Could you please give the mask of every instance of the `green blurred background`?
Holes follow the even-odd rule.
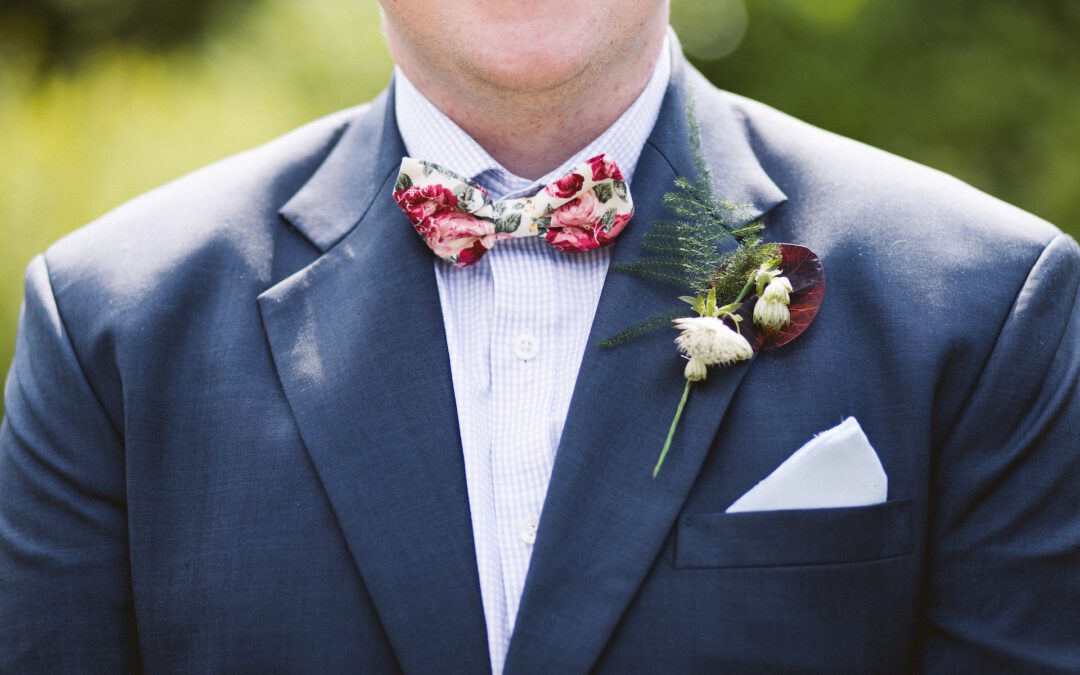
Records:
[[[52,241],[130,197],[213,160],[260,143],[310,119],[368,99],[385,86],[391,63],[381,37],[375,0],[0,0],[0,371],[11,360],[25,264]],[[1078,234],[1080,222],[1080,0],[673,0],[673,22],[692,61],[721,87],[761,100],[813,123],[944,170]]]

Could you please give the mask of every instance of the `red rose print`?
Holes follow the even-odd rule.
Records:
[[[595,249],[601,245],[596,236],[604,208],[591,190],[552,211],[550,215],[550,225],[546,235],[547,242],[558,250],[565,252],[585,251]]]
[[[464,266],[477,260],[491,247],[498,236],[494,233],[494,223],[457,210],[447,210],[434,213],[416,225],[416,230],[425,240],[433,251],[442,258],[455,261],[458,266]]]
[[[457,207],[457,198],[450,190],[440,184],[422,186],[412,186],[403,191],[398,191],[393,194],[394,199],[414,224],[418,224],[426,218],[436,214]]]
[[[481,240],[477,240],[470,246],[461,250],[455,263],[454,264],[459,267],[463,267],[471,265],[478,261],[488,250],[484,245]]]
[[[552,196],[556,198],[568,198],[573,196],[581,190],[584,182],[584,178],[581,174],[575,173],[570,173],[547,186],[546,191]]]
[[[619,181],[623,180],[622,174],[614,160],[608,155],[604,154],[585,160],[592,172],[592,177],[594,181],[601,181],[609,178]]]

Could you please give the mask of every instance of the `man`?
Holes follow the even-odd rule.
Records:
[[[579,4],[384,1],[385,29],[398,69],[385,95],[142,197],[54,245],[32,263],[0,446],[0,670],[7,672],[608,672],[1080,672],[1079,248],[1057,229],[937,173],[814,129],[758,104],[713,89],[683,59],[668,32],[665,0]],[[609,268],[642,258],[641,237],[666,214],[660,201],[677,176],[696,177],[685,108],[693,98],[715,190],[766,223],[768,241],[802,243],[820,254],[827,273],[827,293],[815,322],[796,342],[710,374],[695,385],[661,473],[650,475],[685,380],[673,330],[660,327],[614,349],[597,344],[636,322],[679,307],[678,289]],[[581,161],[606,151],[630,184],[636,213],[613,246],[566,254],[532,238],[499,241],[472,266],[459,267],[433,256],[392,197],[403,156],[428,160],[475,180],[496,200],[528,197]],[[724,512],[811,437],[850,416],[859,421],[888,480],[888,499],[857,507]]]

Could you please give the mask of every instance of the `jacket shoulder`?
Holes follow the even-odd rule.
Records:
[[[835,215],[838,221],[850,215],[872,229],[874,225],[893,226],[902,223],[910,234],[934,234],[1024,248],[1041,248],[1062,232],[1052,224],[975,188],[951,175],[804,122],[762,103],[727,92],[713,89],[713,95],[724,99],[743,120],[746,130],[765,169],[792,201],[811,195]]]
[[[945,313],[950,309],[942,291],[958,301],[975,295],[997,310],[989,313],[999,320],[1015,298],[1034,265],[1054,239],[1070,239],[1060,229],[1038,217],[983,192],[950,175],[804,122],[761,103],[706,85],[698,88],[711,103],[734,111],[761,167],[786,197],[785,203],[768,216],[767,238],[777,241],[792,241],[808,246],[820,254],[834,279],[839,271],[852,281],[876,278],[910,298],[923,298]]]

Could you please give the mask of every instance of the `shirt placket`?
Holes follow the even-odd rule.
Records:
[[[537,255],[535,249],[545,245],[536,238],[505,243],[491,258],[494,285],[494,313],[491,355],[493,417],[492,450],[492,470],[499,549],[502,555],[502,573],[506,606],[507,636],[512,632],[537,531],[542,506],[554,459],[549,426],[554,383],[553,368],[560,351],[552,298],[553,272],[544,255]]]

